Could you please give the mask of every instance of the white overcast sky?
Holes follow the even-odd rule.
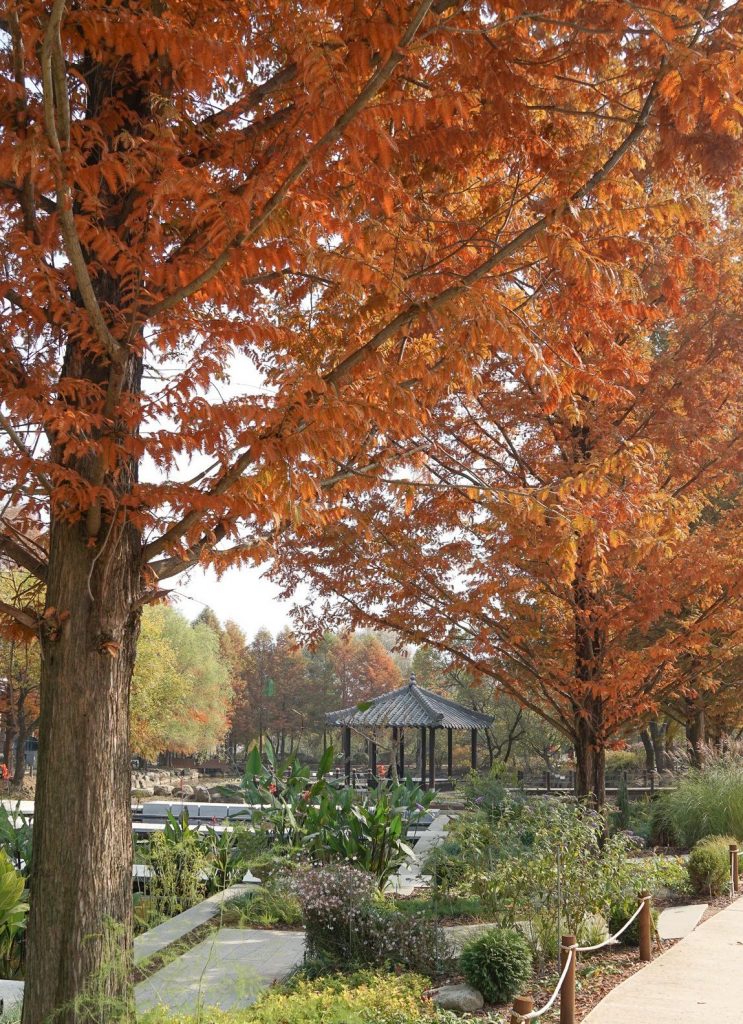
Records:
[[[250,641],[260,628],[265,627],[275,634],[286,626],[291,626],[290,613],[293,602],[283,602],[278,598],[279,588],[263,577],[263,569],[250,567],[229,569],[218,581],[214,572],[210,570],[195,569],[185,578],[178,578],[173,581],[176,592],[174,606],[190,619],[196,618],[205,605],[210,606],[223,623],[231,619],[241,627]]]
[[[259,567],[240,567],[229,570],[218,579],[212,570],[198,567],[183,576],[167,582],[166,586],[173,596],[173,605],[190,619],[195,618],[205,606],[211,607],[222,623],[232,619],[242,628],[249,641],[262,626],[269,629],[274,635],[286,626],[291,626],[290,611],[293,603],[279,600],[279,588],[264,577],[267,566]],[[249,358],[239,355],[232,358],[227,369],[227,379],[217,384],[204,396],[213,401],[228,400],[244,393],[269,392],[260,373]],[[185,479],[208,465],[210,460],[204,455],[196,454],[193,458],[179,461],[173,476]],[[163,478],[155,466],[145,457],[142,477],[157,480]],[[177,371],[178,367],[164,365],[151,372],[165,376]],[[159,381],[146,379],[145,387],[154,391],[159,385]],[[300,589],[297,600],[303,596]]]

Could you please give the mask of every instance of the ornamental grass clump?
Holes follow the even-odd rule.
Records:
[[[688,862],[688,873],[695,893],[712,898],[723,894],[727,891],[730,881],[730,844],[738,842],[733,836],[711,836],[697,842],[690,854]]]
[[[499,1004],[509,1002],[532,974],[532,955],[528,941],[517,929],[497,928],[485,933],[467,944],[460,955],[460,966],[467,981],[480,992],[489,1004]]]
[[[655,802],[652,819],[653,841],[676,843],[689,848],[699,840],[708,836],[731,835],[743,841],[743,752],[739,744],[733,749],[723,754],[705,750],[705,762],[703,767],[691,770],[679,780],[676,790],[665,793]]]

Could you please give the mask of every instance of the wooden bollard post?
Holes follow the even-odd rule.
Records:
[[[560,993],[560,1024],[575,1024],[576,967],[576,951],[570,947],[576,946],[576,937],[572,935],[564,935],[561,939],[560,964],[561,971],[565,969],[568,958],[570,958],[570,963]]]
[[[651,962],[651,948],[652,916],[650,895],[647,891],[643,891],[639,896],[643,901],[641,910],[639,916],[639,944],[640,960],[644,962]]]
[[[730,844],[731,875],[733,890],[737,894],[740,888],[739,867],[739,852],[737,844]]]
[[[511,1017],[511,1024],[522,1024],[522,1020],[523,1016],[532,1012],[534,1008],[533,998],[530,996],[516,996],[514,999]]]

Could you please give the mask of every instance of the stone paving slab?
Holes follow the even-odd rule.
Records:
[[[22,1003],[24,987],[24,981],[2,979],[0,982],[0,1002],[2,1002],[2,1013],[5,1014],[17,1007]]]
[[[584,1018],[584,1024],[682,1024],[688,1020],[716,1024],[741,1024],[743,1017],[743,899],[738,901],[700,925],[674,946],[610,992],[605,999]]]
[[[659,937],[663,939],[678,939],[683,938],[691,932],[698,924],[707,908],[708,904],[699,904],[666,908],[660,913],[657,926]]]
[[[135,993],[137,1009],[140,1014],[158,1006],[179,1012],[194,1013],[200,1007],[241,1008],[251,1005],[262,990],[285,977],[302,962],[304,950],[304,933],[295,932],[224,928],[213,937],[204,941],[136,986]]]
[[[221,905],[226,901],[240,896],[253,887],[245,884],[235,884],[140,935],[134,939],[134,964],[141,963],[184,937],[196,928],[209,921],[219,913]]]

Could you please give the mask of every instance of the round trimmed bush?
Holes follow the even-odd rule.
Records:
[[[532,954],[526,938],[516,929],[496,928],[486,932],[469,943],[463,948],[460,958],[460,966],[467,981],[480,992],[489,1004],[498,1004],[510,1001],[532,974]]]
[[[688,864],[688,871],[693,888],[697,894],[712,897],[721,895],[727,891],[730,877],[730,844],[737,843],[736,837],[724,836],[710,836],[697,842],[690,854]]]

